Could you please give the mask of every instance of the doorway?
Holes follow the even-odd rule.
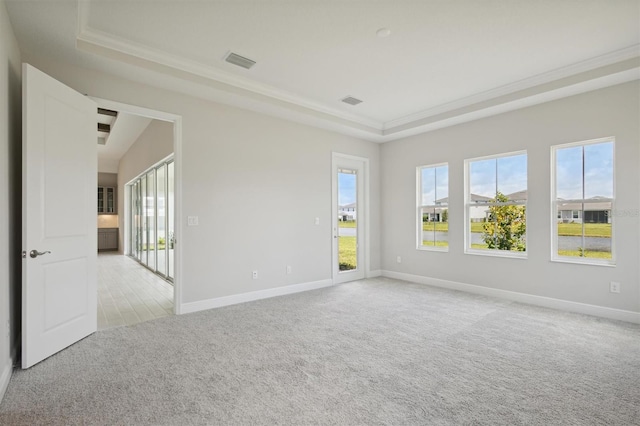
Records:
[[[179,235],[180,170],[181,118],[174,115],[101,99],[95,99],[100,108],[106,108],[147,119],[150,123],[131,146],[130,150],[137,152],[128,156],[128,162],[120,163],[118,179],[119,252],[102,252],[98,258],[98,297],[99,329],[131,324],[180,313],[181,294],[178,239]],[[149,160],[156,161],[161,154],[167,156],[152,165]],[[146,141],[140,146],[137,141]],[[159,139],[165,142],[157,144]]]
[[[368,159],[333,152],[332,165],[332,222],[333,244],[332,267],[334,284],[366,278],[367,259],[368,223],[367,213]]]

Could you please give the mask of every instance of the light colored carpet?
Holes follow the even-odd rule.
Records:
[[[534,307],[496,299],[380,278],[350,283],[334,287],[107,330],[95,334],[26,371],[16,370],[0,410],[0,425],[75,424],[172,425],[203,424],[357,424],[616,425],[640,424],[640,326]]]

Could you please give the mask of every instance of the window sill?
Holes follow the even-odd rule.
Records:
[[[422,246],[418,246],[416,249],[420,251],[424,251],[443,252],[449,252],[449,248],[448,246],[444,247],[436,247]]]
[[[609,261],[605,260],[603,261],[599,261],[595,259],[585,260],[574,259],[569,257],[552,257],[550,262],[560,263],[564,263],[582,265],[593,266],[616,267],[616,264],[614,260]]]
[[[528,256],[527,256],[526,252],[515,252],[500,250],[493,250],[489,249],[485,250],[471,249],[465,249],[465,254],[484,256],[505,258],[527,260]]]

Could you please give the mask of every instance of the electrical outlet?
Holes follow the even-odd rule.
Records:
[[[621,284],[618,282],[612,282],[614,281],[610,282],[610,292],[613,293],[620,293]]]
[[[286,272],[287,274],[291,274],[292,272],[292,266],[288,265],[286,267]]]
[[[252,278],[255,280],[259,279],[258,278],[258,271],[256,270],[255,269],[252,273]]]
[[[402,259],[401,256],[397,256],[397,263],[400,263],[398,264],[402,263]]]

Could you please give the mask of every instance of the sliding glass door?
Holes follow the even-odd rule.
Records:
[[[172,281],[174,274],[173,250],[175,241],[174,232],[174,165],[173,160],[168,160],[147,171],[129,185],[131,210],[130,219],[130,242],[127,253],[157,273]]]

